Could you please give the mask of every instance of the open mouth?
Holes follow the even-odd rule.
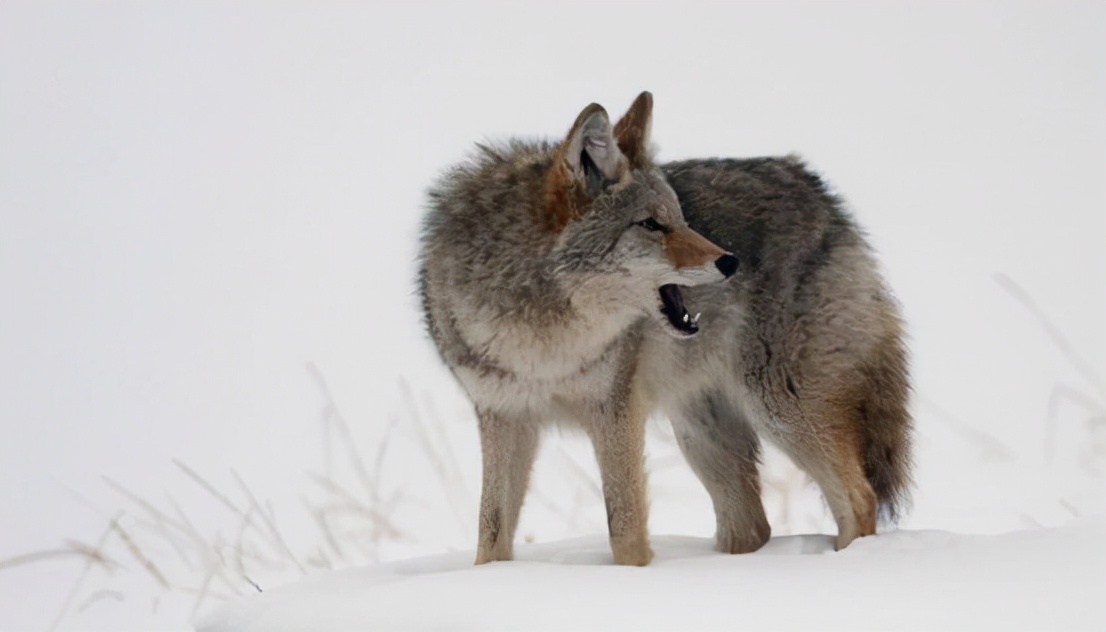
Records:
[[[699,312],[691,316],[684,305],[683,296],[679,286],[675,284],[665,284],[658,289],[662,303],[661,312],[665,315],[669,322],[676,331],[686,336],[695,335],[699,330],[698,322],[700,317]]]

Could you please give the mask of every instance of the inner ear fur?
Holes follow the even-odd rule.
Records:
[[[584,109],[577,118],[562,146],[564,150],[564,158],[573,176],[579,180],[585,181],[589,175],[587,169],[593,166],[598,169],[600,175],[607,180],[618,182],[625,168],[625,159],[621,152],[615,139],[608,115],[603,106],[593,103]]]
[[[643,91],[634,101],[628,110],[614,127],[614,134],[621,152],[629,162],[632,168],[641,168],[651,164],[651,157],[649,153],[653,104],[653,95],[647,91]]]
[[[592,198],[597,195],[604,181],[620,181],[628,167],[628,161],[623,155],[615,138],[606,110],[595,102],[582,110],[565,139],[558,147],[554,154],[550,170],[545,179],[543,190],[543,201],[546,222],[549,228],[558,231],[570,222],[585,213]]]

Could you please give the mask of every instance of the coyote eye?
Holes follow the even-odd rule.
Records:
[[[641,221],[635,222],[634,225],[653,231],[668,232],[669,228],[655,220],[655,219],[651,217]]]

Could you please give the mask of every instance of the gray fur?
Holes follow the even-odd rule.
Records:
[[[718,549],[735,553],[757,550],[771,534],[759,499],[759,436],[775,441],[819,483],[838,524],[838,547],[874,532],[877,501],[893,517],[908,495],[910,446],[905,353],[897,308],[856,225],[823,184],[796,159],[702,160],[655,166],[647,156],[652,98],[644,92],[614,129],[600,106],[586,107],[562,143],[512,141],[497,147],[480,147],[474,158],[448,171],[432,189],[421,242],[420,290],[429,330],[443,358],[473,400],[480,422],[484,472],[477,563],[511,558],[514,533],[542,427],[552,423],[578,425],[592,438],[602,476],[614,560],[625,565],[650,562],[643,458],[645,418],[659,408],[671,418],[679,444],[715,503]],[[689,311],[702,313],[698,335],[678,330],[662,313],[658,287],[678,283]],[[725,281],[724,249],[741,260],[737,274]],[[653,231],[639,224],[648,218],[655,222]]]
[[[693,160],[671,163],[661,167],[678,196],[689,225],[742,260],[740,272],[726,283],[723,298],[711,290],[691,289],[687,299],[705,312],[740,305],[743,316],[681,347],[685,363],[700,362],[693,347],[723,338],[741,361],[739,370],[745,386],[771,418],[806,420],[844,387],[860,392],[847,394],[855,415],[864,454],[864,471],[888,520],[895,521],[909,504],[911,419],[906,409],[909,385],[901,319],[897,304],[880,276],[869,244],[838,198],[796,157],[777,158]],[[766,431],[802,466],[798,448],[785,435],[797,425],[763,424]],[[827,431],[823,423],[813,429],[820,435]]]

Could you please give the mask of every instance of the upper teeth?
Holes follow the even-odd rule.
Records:
[[[690,317],[688,313],[685,312],[684,316],[683,314],[683,321],[684,323],[688,323],[690,321]]]
[[[691,320],[692,323],[696,323],[697,324],[700,318],[701,314],[702,313],[696,313],[694,317]]]

